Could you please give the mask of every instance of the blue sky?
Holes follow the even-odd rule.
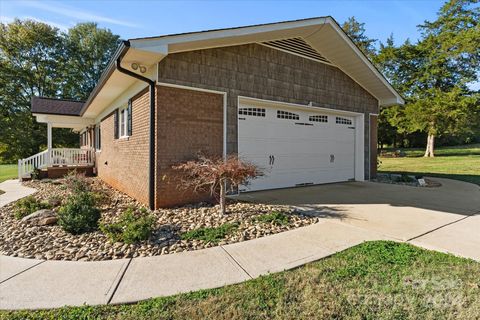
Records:
[[[428,0],[372,1],[260,1],[118,1],[111,0],[95,1],[20,1],[0,0],[0,14],[2,22],[9,22],[14,18],[28,18],[45,22],[65,30],[79,22],[94,21],[120,35],[123,39],[237,26],[272,22],[328,15],[333,16],[340,24],[352,15],[362,22],[366,22],[367,36],[384,41],[392,32],[398,43],[408,38],[415,39],[419,36],[416,26],[426,20],[433,20],[443,1]]]

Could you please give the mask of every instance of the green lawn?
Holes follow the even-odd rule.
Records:
[[[290,271],[273,274],[243,283],[212,290],[207,290],[163,298],[157,298],[130,305],[65,308],[40,311],[0,312],[0,318],[9,319],[213,319],[416,319],[477,319],[480,312],[480,263],[436,252],[424,250],[410,245],[384,241],[364,243],[327,258]]]
[[[18,177],[18,168],[16,164],[8,164],[6,165],[0,165],[0,182],[2,182],[9,179],[14,179]]]
[[[401,149],[406,152],[406,157],[392,158],[380,158],[381,164],[378,170],[386,172],[401,172],[434,176],[456,179],[473,183],[480,185],[480,144],[473,144],[464,146],[448,147],[438,148],[435,152],[435,158],[423,158],[424,149]]]

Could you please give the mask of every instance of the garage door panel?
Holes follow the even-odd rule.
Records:
[[[271,107],[262,109],[262,117],[239,115],[238,130],[238,151],[240,157],[256,164],[265,171],[265,176],[254,180],[248,188],[241,188],[241,190],[257,190],[286,187],[311,183],[316,184],[342,181],[346,181],[354,177],[354,167],[355,131],[352,124],[336,123],[336,116],[323,112],[319,113],[296,110],[292,110],[291,113],[298,115],[299,119],[277,119],[277,110],[286,111],[286,108]],[[327,116],[328,123],[309,121],[312,115],[317,115],[323,119]],[[270,155],[274,156],[274,164],[270,164]],[[351,118],[343,117],[343,123]]]

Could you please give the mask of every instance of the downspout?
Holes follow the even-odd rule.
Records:
[[[125,54],[126,54],[127,50],[123,50],[123,51],[117,59],[116,62],[116,67],[118,71],[122,73],[148,83],[150,88],[150,126],[149,149],[149,206],[151,210],[155,210],[155,86],[156,82],[148,78],[135,73],[122,67],[121,65],[121,61]],[[123,41],[124,47],[129,48],[130,46],[130,41]]]

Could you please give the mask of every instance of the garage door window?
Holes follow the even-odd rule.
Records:
[[[339,124],[352,125],[352,120],[346,118],[340,117],[336,117],[336,123]]]
[[[265,109],[263,108],[239,108],[239,112],[238,110],[239,115],[245,115],[252,116],[265,117]]]
[[[320,122],[327,123],[328,121],[328,116],[326,115],[312,115],[314,116],[309,116],[309,121],[316,122]]]
[[[289,112],[281,110],[277,110],[277,118],[282,119],[288,119],[295,120],[299,120],[299,115],[294,113]]]

